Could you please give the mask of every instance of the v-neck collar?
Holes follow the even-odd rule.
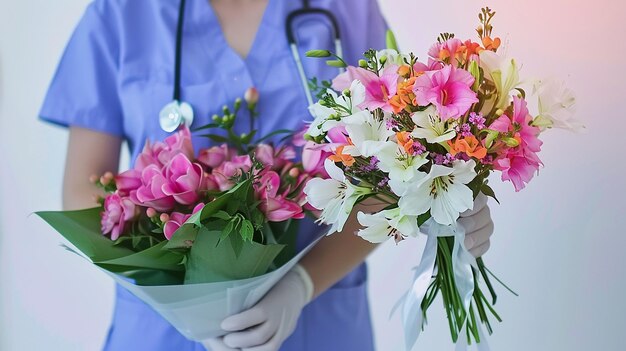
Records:
[[[212,38],[219,47],[228,52],[228,56],[232,57],[245,64],[256,55],[257,51],[261,50],[265,48],[268,40],[272,40],[273,35],[268,35],[268,31],[275,29],[280,26],[281,17],[276,9],[278,0],[268,0],[268,1],[250,48],[245,58],[243,57],[232,48],[227,41],[216,13],[212,5],[209,0],[194,0],[193,13],[194,21],[198,26],[197,30],[211,33]],[[267,55],[267,52],[262,52],[263,55]]]

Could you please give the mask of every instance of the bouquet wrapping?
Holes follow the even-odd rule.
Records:
[[[453,34],[443,33],[429,50],[427,61],[420,61],[415,55],[399,52],[393,35],[388,33],[386,50],[366,52],[357,67],[348,65],[337,54],[324,50],[311,50],[307,56],[327,59],[327,64],[347,69],[331,82],[312,82],[318,89],[318,102],[309,108],[314,117],[305,136],[312,147],[325,153],[325,169],[331,178],[310,180],[305,189],[309,204],[322,211],[318,221],[331,225],[329,233],[340,232],[356,204],[372,198],[388,206],[378,213],[358,212],[357,217],[363,228],[357,234],[369,242],[380,243],[392,238],[398,243],[421,233],[427,235],[427,242],[411,287],[399,305],[405,330],[406,350],[412,350],[419,335],[426,323],[427,311],[439,294],[442,298],[452,338],[461,350],[473,342],[487,348],[480,325],[492,332],[490,318],[501,319],[492,305],[496,303],[496,294],[491,282],[492,275],[481,258],[475,259],[465,246],[465,228],[457,222],[460,214],[475,207],[475,202],[485,204],[487,196],[498,200],[488,183],[490,174],[497,172],[502,180],[512,182],[516,191],[523,189],[543,165],[538,155],[543,144],[539,137],[548,128],[579,129],[583,126],[571,118],[574,101],[571,91],[559,83],[534,82],[528,95],[523,86],[516,61],[499,53],[501,40],[492,36],[492,18],[496,13],[485,7],[479,15],[478,41],[457,39]],[[530,112],[529,101],[536,103],[535,113]]]
[[[256,114],[257,92],[253,88],[246,93],[246,102],[251,129],[246,133],[235,133],[235,121],[244,102],[239,98],[232,109],[225,107],[223,116],[214,116],[211,124],[196,128],[196,132],[221,144],[194,152],[190,130],[184,127],[161,142],[148,142],[130,170],[114,175],[109,172],[100,177],[93,176],[91,180],[105,192],[99,207],[75,211],[49,211],[36,213],[73,245],[70,250],[86,258],[159,313],[188,339],[201,341],[225,334],[218,325],[224,318],[252,307],[283,277],[318,240],[296,253],[296,237],[299,223],[307,210],[303,187],[311,177],[324,176],[324,169],[295,160],[297,155],[291,131],[279,131],[259,138],[252,127]],[[262,142],[281,133],[289,134],[279,146]]]

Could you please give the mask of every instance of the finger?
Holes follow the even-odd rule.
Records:
[[[265,323],[241,332],[231,333],[224,337],[224,343],[230,347],[237,348],[246,348],[265,344],[273,337],[276,332],[277,327],[268,322]]]
[[[474,201],[474,205],[472,209],[466,211],[460,214],[461,217],[465,217],[470,216],[478,212],[484,207],[485,207],[488,201],[488,197],[482,193],[479,193],[479,194]]]
[[[491,221],[484,227],[466,234],[465,241],[465,246],[468,251],[476,247],[480,246],[486,242],[488,242],[490,238],[494,231],[494,225]]]
[[[460,217],[457,222],[465,229],[466,233],[470,233],[486,226],[492,221],[489,207],[485,206],[478,212],[474,214],[467,217]]]
[[[223,342],[223,338],[221,337],[219,338],[214,338],[205,340],[201,342],[205,348],[209,351],[238,351],[238,349],[234,349],[228,346]]]
[[[265,342],[265,344],[249,348],[242,348],[242,351],[278,351],[281,345],[282,341],[280,343],[276,333],[266,344]]]
[[[250,309],[235,315],[230,316],[223,320],[221,324],[221,328],[226,331],[239,331],[255,326],[264,322],[267,320],[267,314],[260,308],[254,307]]]
[[[470,250],[468,251],[476,258],[478,258],[484,255],[488,250],[490,246],[490,241],[487,241],[481,245]]]

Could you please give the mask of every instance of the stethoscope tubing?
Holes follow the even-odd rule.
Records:
[[[159,116],[162,129],[169,133],[177,128],[177,125],[183,124],[190,125],[193,120],[193,110],[189,104],[181,100],[181,76],[184,15],[186,6],[186,0],[180,0],[176,32],[174,67],[173,101],[167,104],[161,111]],[[312,94],[297,45],[297,42],[293,25],[296,19],[303,16],[316,14],[325,17],[330,23],[334,32],[334,40],[335,52],[337,56],[342,57],[342,47],[340,31],[338,22],[333,13],[325,9],[315,8],[311,8],[308,0],[302,0],[303,8],[292,11],[288,14],[285,23],[285,30],[289,47],[296,65],[299,77],[309,106],[314,103]],[[340,67],[339,72],[344,72]]]

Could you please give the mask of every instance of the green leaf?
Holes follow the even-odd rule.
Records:
[[[325,63],[329,66],[339,68],[343,68],[347,67],[345,63],[346,62],[344,62],[340,60],[329,60]]]
[[[496,196],[494,191],[489,185],[485,184],[484,184],[481,189],[481,192],[485,194],[487,196],[492,197],[499,205],[500,203]]]
[[[215,123],[210,123],[202,126],[199,126],[195,128],[192,129],[191,132],[195,132],[206,129],[215,128],[221,126]]]
[[[418,226],[420,226],[424,224],[427,220],[431,218],[430,210],[425,213],[418,216],[417,220],[418,222]]]
[[[241,231],[241,239],[243,239],[243,241],[252,241],[254,234],[254,228],[251,221],[247,219],[242,220]]]
[[[234,222],[233,220],[229,220],[223,228],[220,235],[219,242],[220,242],[227,238],[233,232],[234,226]]]
[[[395,36],[393,32],[394,31],[392,31],[388,29],[386,32],[386,45],[388,49],[392,49],[399,52]]]
[[[228,238],[230,239],[230,243],[232,247],[235,254],[235,257],[240,259],[241,253],[243,249],[243,246],[244,242],[241,237],[241,236],[236,235],[232,235]]]
[[[232,217],[230,214],[225,211],[221,210],[220,210],[210,216],[212,217],[224,220],[225,221],[229,221]]]
[[[207,227],[201,228],[194,244],[188,255],[186,264],[185,284],[215,282],[249,278],[261,275],[267,272],[275,258],[283,249],[284,245],[264,245],[254,242],[242,242],[241,252],[237,256],[231,240],[224,240],[218,243],[221,229],[218,225],[211,223]]]
[[[228,138],[220,135],[212,134],[202,134],[201,137],[206,137],[216,142],[228,142],[231,140]]]
[[[287,129],[279,129],[281,130],[276,130],[262,137],[256,141],[257,144],[262,142],[276,135],[281,134],[293,134],[293,130]]]
[[[168,250],[163,250],[167,243],[166,240],[145,250],[122,257],[94,262],[98,266],[111,270],[149,269],[154,270],[183,271],[184,268],[181,264],[184,255],[180,253]]]
[[[100,213],[102,210],[101,206],[96,208],[74,211],[43,211],[35,213],[54,228],[66,239],[70,242],[82,253],[95,262],[123,257],[135,253],[131,249],[120,246],[116,246],[114,242],[101,234],[101,222]]]
[[[189,224],[184,224],[174,233],[169,241],[167,241],[163,249],[169,250],[184,249],[189,249],[192,245],[197,235],[199,229],[197,226],[187,223]]]
[[[307,57],[318,58],[330,57],[331,56],[331,52],[327,50],[310,50],[305,53],[305,54]]]
[[[234,195],[241,191],[242,186],[246,183],[251,182],[248,180],[237,184],[232,188],[204,206],[202,210],[197,212],[190,217],[185,223],[189,223],[198,226],[202,226],[202,223],[208,219],[219,210],[223,210],[231,201]]]

